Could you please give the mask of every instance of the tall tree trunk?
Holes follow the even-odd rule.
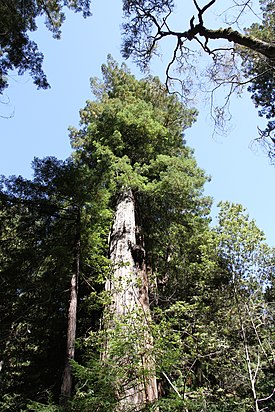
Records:
[[[117,411],[141,411],[146,404],[157,400],[157,387],[155,373],[155,365],[153,353],[153,343],[150,328],[151,321],[148,294],[148,283],[145,260],[145,252],[136,228],[134,195],[130,189],[124,188],[118,200],[115,217],[109,242],[110,256],[113,266],[111,278],[106,283],[106,290],[110,291],[111,301],[105,317],[106,341],[105,360],[113,363],[117,369],[116,390],[119,401]]]
[[[72,370],[70,362],[74,358],[75,350],[76,329],[77,313],[77,294],[78,282],[80,266],[80,212],[78,209],[77,213],[76,228],[76,233],[74,247],[74,270],[73,274],[71,278],[70,293],[70,299],[68,312],[67,335],[66,355],[65,364],[62,380],[61,389],[60,403],[66,407],[67,403],[71,396],[72,386]]]

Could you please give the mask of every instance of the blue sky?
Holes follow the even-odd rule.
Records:
[[[67,130],[70,125],[78,127],[79,111],[84,105],[86,100],[92,98],[89,83],[90,77],[101,76],[100,66],[105,62],[109,52],[117,61],[122,62],[120,48],[121,0],[108,1],[94,0],[92,4],[93,16],[85,20],[79,15],[69,13],[63,28],[62,41],[55,41],[41,23],[38,32],[34,33],[34,38],[45,55],[44,68],[51,86],[50,90],[37,90],[28,76],[19,77],[15,75],[10,77],[10,86],[5,93],[6,104],[0,104],[0,116],[14,114],[10,119],[0,118],[0,137],[1,141],[0,162],[0,174],[9,175],[20,174],[26,177],[31,177],[31,162],[35,156],[42,158],[49,155],[64,159],[71,153]],[[209,106],[198,103],[200,112],[198,120],[194,126],[186,131],[187,144],[195,149],[195,156],[199,165],[212,177],[212,181],[206,185],[205,192],[213,197],[216,205],[221,199],[243,204],[252,218],[256,219],[257,225],[265,232],[269,244],[275,247],[275,235],[273,227],[273,207],[275,196],[272,188],[274,183],[275,170],[263,153],[250,147],[252,139],[257,136],[257,126],[261,124],[256,111],[248,95],[244,94],[241,98],[233,97],[231,103],[232,119],[230,125],[230,132],[225,136],[213,136],[213,126],[209,118]],[[154,62],[153,73],[163,78],[164,72],[164,63],[159,60]],[[137,77],[142,76],[136,66],[129,61],[128,65]],[[217,213],[214,206],[213,217]]]

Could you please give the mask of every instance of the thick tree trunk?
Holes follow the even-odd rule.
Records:
[[[111,301],[105,317],[106,341],[105,359],[117,366],[116,392],[119,400],[117,411],[141,411],[145,405],[157,399],[157,388],[155,374],[155,366],[153,354],[153,343],[150,331],[150,313],[148,295],[148,284],[145,260],[145,253],[136,229],[134,196],[130,189],[124,189],[119,198],[109,243],[110,249],[110,256],[113,266],[111,278],[106,283],[106,290],[110,292]],[[115,346],[118,350],[112,350]]]
[[[71,396],[72,386],[72,370],[70,362],[74,358],[75,350],[76,329],[77,315],[77,292],[80,264],[80,216],[78,211],[76,226],[75,249],[74,268],[74,272],[71,278],[70,293],[70,299],[68,313],[66,354],[65,365],[62,380],[61,388],[60,403],[66,407],[67,403]]]

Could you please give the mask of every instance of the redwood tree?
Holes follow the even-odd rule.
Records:
[[[163,244],[165,255],[169,247],[169,232],[177,231],[174,225],[188,226],[189,236],[205,227],[204,218],[207,214],[210,201],[200,195],[206,178],[203,172],[197,167],[190,150],[183,145],[183,130],[192,124],[195,118],[196,111],[185,108],[174,95],[170,95],[156,77],[137,81],[123,64],[121,68],[109,57],[108,64],[103,66],[103,83],[92,79],[92,89],[96,97],[96,101],[88,101],[86,106],[81,112],[81,129],[71,131],[72,143],[76,162],[89,168],[96,186],[107,193],[107,203],[114,213],[114,219],[109,236],[109,257],[111,267],[105,287],[110,298],[104,309],[103,328],[102,364],[113,378],[113,388],[117,401],[115,409],[121,411],[131,410],[138,411],[158,399],[156,376],[159,372],[154,357],[153,325],[149,297],[152,292],[152,285],[157,283],[157,269],[164,277],[162,261],[157,263],[154,249],[158,241]],[[163,239],[159,236],[162,229]]]

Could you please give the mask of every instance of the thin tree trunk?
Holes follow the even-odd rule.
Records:
[[[66,357],[64,370],[62,379],[61,390],[60,403],[66,407],[67,403],[71,396],[72,388],[72,370],[70,362],[74,359],[75,351],[76,326],[77,316],[77,294],[78,282],[80,266],[80,214],[78,210],[76,225],[75,249],[74,268],[74,272],[71,278],[70,293],[70,300],[68,312],[67,336]]]
[[[109,242],[110,250],[110,256],[113,266],[111,278],[106,283],[106,290],[110,292],[111,302],[105,314],[106,341],[105,360],[112,362],[117,368],[116,390],[119,401],[117,411],[140,411],[149,403],[157,400],[157,387],[155,373],[155,364],[153,354],[153,342],[150,330],[151,321],[148,294],[148,283],[145,260],[145,252],[136,230],[134,195],[131,190],[124,188],[118,200],[115,217]],[[121,348],[117,352],[111,349],[115,346]]]

